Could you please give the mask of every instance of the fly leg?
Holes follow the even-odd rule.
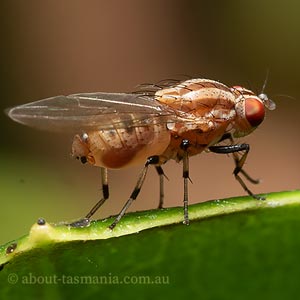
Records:
[[[253,184],[259,184],[260,182],[260,180],[259,179],[255,179],[250,176],[242,167],[239,172],[250,182]],[[223,141],[227,139],[229,139],[233,145],[234,141],[233,138],[231,134],[232,133],[225,133],[222,137],[220,141],[219,142]],[[234,152],[232,153],[233,157],[236,167],[240,164],[239,163],[240,158],[237,152]]]
[[[102,190],[103,196],[89,212],[86,216],[85,218],[88,219],[90,219],[96,212],[104,203],[109,197],[108,177],[108,173],[107,168],[100,168],[101,172],[102,186]]]
[[[159,176],[159,202],[158,209],[162,209],[163,208],[164,196],[164,177],[168,179],[163,170],[161,166],[155,166],[156,170]]]
[[[76,221],[70,224],[73,227],[84,227],[89,225],[90,223],[90,219],[96,212],[104,203],[109,197],[108,175],[108,173],[107,168],[100,168],[102,185],[102,197],[92,208],[86,216],[86,217],[78,221]]]
[[[129,198],[114,221],[109,227],[110,229],[114,229],[114,228],[121,219],[129,207],[132,203],[137,197],[140,192],[142,186],[144,182],[148,169],[149,165],[154,164],[158,164],[159,160],[159,156],[152,156],[147,159],[147,160],[143,168],[140,173],[135,187]]]
[[[186,225],[189,225],[188,208],[188,181],[190,180],[189,175],[189,164],[188,147],[190,146],[190,142],[187,140],[183,140],[181,144],[181,148],[184,150],[183,159],[183,170],[184,190],[184,197],[183,201],[184,207],[184,219],[183,223]]]
[[[247,173],[243,172],[242,172],[242,168],[245,162],[250,149],[250,148],[249,144],[235,144],[237,145],[217,146],[212,146],[208,148],[211,152],[223,154],[228,154],[232,153],[232,154],[236,153],[235,160],[236,166],[233,172],[234,175],[237,180],[246,192],[251,196],[256,199],[260,200],[264,200],[264,198],[257,196],[251,192],[242,179],[239,175],[239,173],[246,174],[245,178],[246,177],[249,181],[249,178],[254,181]],[[237,152],[241,152],[240,151],[244,152],[242,156],[240,158],[237,156]]]

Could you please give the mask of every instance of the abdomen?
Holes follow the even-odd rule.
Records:
[[[92,165],[115,169],[133,165],[144,164],[149,156],[159,155],[162,154],[170,143],[170,134],[164,124],[152,124],[154,125],[136,127],[122,128],[114,128],[105,130],[91,131],[80,136],[76,135],[73,142],[72,151],[74,156],[80,157],[85,156],[88,162],[92,164]]]

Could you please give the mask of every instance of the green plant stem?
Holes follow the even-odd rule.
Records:
[[[122,236],[139,232],[146,229],[180,223],[183,222],[183,207],[176,207],[157,210],[159,209],[132,213],[127,213],[113,231],[107,227],[114,221],[114,216],[103,220],[92,221],[88,227],[80,228],[69,227],[66,223],[52,224],[45,222],[43,225],[36,223],[31,227],[29,234],[18,239],[10,242],[0,247],[0,265],[4,264],[20,253],[50,243],[55,243],[82,240],[96,240]],[[190,221],[197,220],[201,220],[212,217],[245,211],[261,209],[270,209],[276,207],[285,205],[300,204],[300,190],[291,191],[277,192],[263,195],[267,200],[256,200],[250,197],[240,197],[209,201],[189,206],[189,215]]]

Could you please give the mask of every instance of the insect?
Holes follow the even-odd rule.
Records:
[[[189,158],[204,151],[225,154],[232,154],[235,165],[233,173],[236,179],[247,193],[257,199],[261,199],[249,190],[241,176],[253,183],[259,183],[245,172],[243,167],[249,151],[249,144],[236,144],[234,139],[250,134],[261,124],[265,116],[265,107],[272,111],[276,107],[274,102],[267,97],[263,92],[258,95],[247,89],[240,86],[229,87],[217,81],[205,79],[190,79],[182,82],[169,80],[151,85],[143,85],[141,89],[134,93],[87,93],[53,97],[22,105],[12,108],[7,111],[9,117],[22,124],[46,130],[59,131],[71,130],[78,133],[74,136],[72,147],[72,154],[83,163],[88,163],[94,166],[100,167],[102,182],[102,197],[83,219],[73,223],[73,226],[86,226],[94,214],[105,202],[109,198],[108,175],[108,169],[117,169],[133,165],[144,164],[133,191],[118,215],[109,228],[113,229],[139,194],[150,165],[155,167],[159,176],[160,188],[159,208],[162,208],[164,195],[163,188],[165,176],[162,165],[171,159],[183,163],[183,175],[184,193],[183,197],[184,223],[189,225],[188,205]]]

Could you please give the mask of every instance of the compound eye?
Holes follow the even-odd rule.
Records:
[[[245,99],[245,116],[247,120],[252,127],[256,127],[264,120],[265,112],[264,105],[262,102],[255,98],[250,98],[252,97]]]

